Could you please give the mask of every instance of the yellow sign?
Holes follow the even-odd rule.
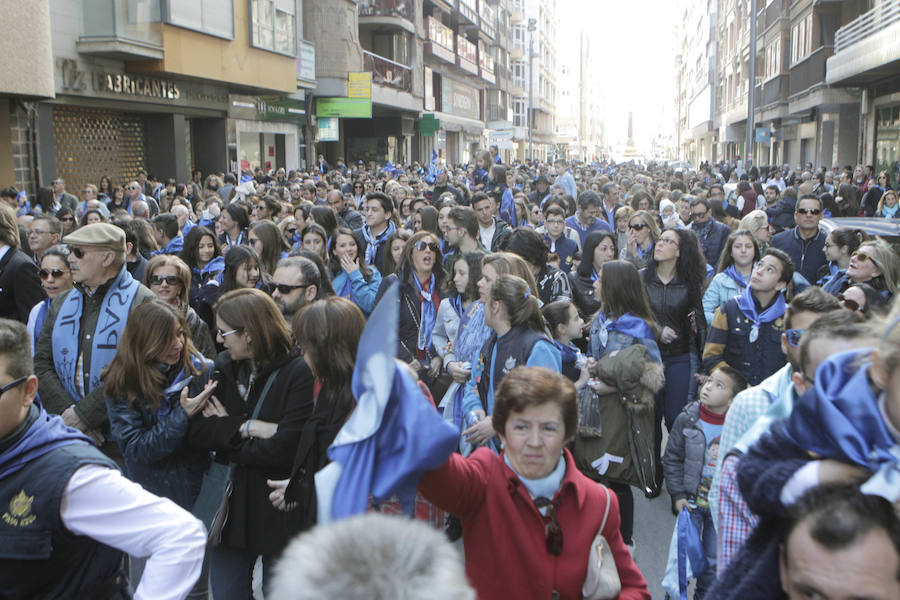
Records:
[[[348,75],[348,98],[362,98],[367,99],[371,98],[372,76],[371,72],[350,72]]]

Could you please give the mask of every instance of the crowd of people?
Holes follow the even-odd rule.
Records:
[[[826,216],[899,217],[896,174],[863,167],[742,168],[725,162],[677,172],[662,163],[503,162],[493,147],[466,165],[446,165],[436,154],[428,164],[327,164],[322,156],[310,170],[192,175],[191,182],[160,181],[142,171],[122,186],[106,177],[73,196],[60,177],[31,197],[11,186],[0,192],[0,467],[0,529],[19,538],[0,569],[14,597],[249,598],[258,558],[267,598],[297,588],[290,568],[276,563],[294,537],[316,525],[315,474],[329,461],[327,449],[356,406],[351,387],[359,341],[369,316],[397,287],[397,343],[394,352],[437,412],[459,433],[455,451],[442,467],[424,474],[414,514],[451,541],[462,538],[467,581],[480,598],[649,598],[648,586],[634,560],[634,490],[654,499],[666,488],[675,514],[686,510],[700,535],[708,567],[697,575],[696,598],[831,597],[855,584],[884,599],[900,595],[900,522],[889,506],[900,494],[891,470],[900,462],[900,300],[900,256],[891,243],[855,227],[823,228]],[[211,464],[229,468],[228,517],[208,548],[194,510],[206,497]],[[864,581],[850,577],[849,551],[889,559]],[[294,543],[285,556],[312,556],[296,543],[339,544],[314,530]],[[305,568],[303,581],[334,594],[335,580]],[[595,554],[601,542],[611,554],[615,573],[603,572]],[[447,579],[446,598],[466,598],[468,585]],[[396,511],[390,497],[371,500],[374,512]],[[446,577],[423,563],[427,577]]]

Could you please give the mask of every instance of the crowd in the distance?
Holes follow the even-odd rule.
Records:
[[[602,535],[614,558],[622,598],[648,598],[647,585],[634,561],[634,489],[652,498],[667,490],[675,513],[686,510],[700,533],[709,567],[698,575],[697,597],[769,598],[844,585],[809,569],[809,556],[868,543],[868,535],[887,533],[893,570],[884,590],[899,590],[900,524],[877,497],[896,500],[900,492],[889,472],[900,456],[899,303],[900,259],[894,246],[860,228],[823,227],[822,218],[848,216],[897,217],[897,174],[863,168],[740,168],[727,163],[674,172],[663,163],[502,162],[494,147],[464,165],[447,165],[440,159],[406,165],[318,161],[308,170],[193,175],[190,182],[159,181],[142,171],[122,186],[106,177],[74,196],[59,177],[31,198],[12,187],[0,190],[0,262],[15,279],[0,285],[0,316],[28,323],[41,407],[81,432],[121,465],[127,478],[188,511],[195,508],[211,458],[233,469],[228,521],[184,592],[217,598],[247,598],[257,557],[263,556],[263,583],[270,590],[276,560],[294,535],[316,524],[314,473],[328,462],[326,449],[355,406],[350,384],[360,337],[368,317],[396,283],[399,315],[395,358],[407,366],[421,392],[460,434],[456,452],[444,466],[422,477],[415,515],[465,545],[466,575],[480,597],[604,597],[588,557]],[[396,501],[373,502],[373,511],[397,512]],[[125,543],[119,550],[147,557]]]

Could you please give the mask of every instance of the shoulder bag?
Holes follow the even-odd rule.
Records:
[[[618,598],[621,591],[621,584],[614,558],[608,543],[603,534],[610,508],[611,502],[609,488],[602,486],[606,493],[606,504],[604,516],[601,526],[591,544],[588,560],[587,573],[582,592],[583,600],[601,600]]]

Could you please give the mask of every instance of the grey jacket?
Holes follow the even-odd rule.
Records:
[[[667,488],[673,503],[680,499],[695,500],[702,473],[706,454],[707,443],[699,419],[699,401],[694,401],[685,407],[676,419],[670,432],[665,452],[662,458],[662,464]]]

